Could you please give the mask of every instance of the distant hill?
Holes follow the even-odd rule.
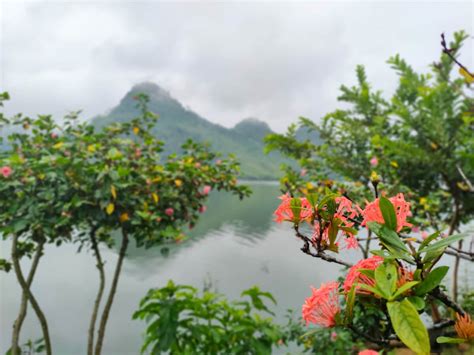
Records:
[[[117,106],[112,109],[108,114],[94,118],[93,123],[97,126],[102,126],[114,122],[124,122],[138,115],[136,107],[136,101],[132,98],[139,93],[145,93],[150,97],[149,109],[160,116],[155,130],[156,136],[165,142],[165,153],[180,151],[180,146],[186,139],[190,138],[196,141],[211,143],[213,150],[225,153],[234,153],[242,164],[242,177],[247,178],[277,180],[281,174],[279,167],[285,160],[277,152],[267,155],[263,154],[263,137],[273,131],[266,123],[254,118],[245,119],[231,129],[212,123],[194,112],[186,108],[166,91],[154,83],[142,83],[134,86],[124,97]]]

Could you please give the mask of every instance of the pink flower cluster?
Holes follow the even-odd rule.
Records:
[[[375,286],[375,281],[371,278],[363,274],[358,270],[365,269],[374,270],[383,262],[383,258],[379,256],[374,256],[369,258],[360,260],[360,261],[350,268],[347,275],[343,285],[344,292],[349,292],[353,284],[364,284],[370,286]],[[358,287],[356,292],[361,293],[370,294],[370,291],[362,290]]]
[[[359,352],[358,355],[379,355],[379,352],[378,352],[374,350],[369,349],[365,349],[365,350]]]
[[[396,194],[396,196],[389,198],[395,209],[397,221],[397,233],[404,227],[410,227],[413,225],[407,222],[407,217],[411,216],[410,203],[406,202],[402,193]],[[365,226],[369,222],[376,222],[382,224],[384,224],[383,216],[379,206],[379,198],[370,203],[369,202],[362,212],[363,219],[362,226]]]
[[[334,219],[339,219],[341,222],[340,226],[350,228],[354,226],[353,220],[359,215],[360,208],[351,201],[345,197],[339,197],[335,199],[335,200],[338,205],[337,209],[334,215]],[[344,240],[346,249],[354,249],[358,247],[358,243],[357,239],[354,234],[348,232],[344,232],[345,237]],[[314,227],[312,238],[313,243],[316,243],[320,236],[320,225],[316,222],[313,227]],[[329,228],[326,228],[323,232],[322,236],[322,240],[327,243],[329,243]],[[334,243],[339,247],[339,242]]]
[[[4,166],[0,168],[0,173],[4,178],[8,178],[13,172],[13,169],[11,167],[7,166]]]
[[[291,207],[291,202],[293,198],[288,194],[286,194],[279,197],[282,201],[274,213],[276,222],[280,223],[284,221],[288,221],[293,222],[297,221],[298,222],[309,219],[312,214],[312,208],[309,202],[306,198],[300,198],[301,202],[301,208],[299,216],[294,217]]]
[[[340,310],[338,289],[339,287],[339,283],[334,281],[324,284],[323,283],[319,289],[312,288],[312,295],[306,299],[302,307],[302,316],[306,323],[307,324],[312,323],[326,327],[332,327],[336,325],[336,317]]]
[[[342,222],[341,226],[350,228],[354,226],[354,219],[359,216],[360,210],[359,206],[355,205],[352,201],[345,197],[338,197],[335,202],[339,205],[334,217],[340,219]],[[358,247],[358,242],[354,234],[345,231],[346,237],[345,241],[347,249],[354,249]]]

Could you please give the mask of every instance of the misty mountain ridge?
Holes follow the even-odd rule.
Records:
[[[134,85],[130,91],[121,99],[120,103],[106,114],[94,118],[92,122],[97,126],[103,126],[115,122],[126,122],[140,114],[136,106],[135,96],[140,93],[146,94],[149,98],[148,109],[159,116],[158,122],[152,133],[165,142],[164,153],[168,154],[179,151],[182,144],[189,138],[199,142],[210,142],[212,150],[225,154],[234,153],[241,164],[241,178],[277,180],[281,175],[280,165],[288,161],[277,152],[273,152],[267,155],[263,153],[264,147],[263,139],[268,134],[273,133],[268,124],[255,118],[247,118],[238,123],[232,128],[227,128],[209,121],[192,111],[186,108],[167,91],[152,82],[145,82]]]

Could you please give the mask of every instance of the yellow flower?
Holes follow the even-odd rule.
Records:
[[[178,179],[177,179],[174,181],[176,186],[179,187],[181,187],[183,183],[182,180]]]
[[[64,144],[63,142],[59,142],[54,145],[53,146],[54,149],[60,149]]]
[[[106,208],[106,211],[108,215],[110,215],[114,212],[115,208],[114,204],[113,203],[109,203]]]
[[[159,201],[159,197],[156,193],[152,193],[152,196],[155,203],[158,203]]]
[[[379,182],[380,180],[380,176],[374,171],[372,171],[370,176],[370,180],[373,182]]]
[[[129,216],[128,213],[122,213],[119,218],[119,219],[121,223],[125,222],[129,220]]]
[[[87,149],[89,153],[93,153],[97,150],[96,149],[95,145],[89,145],[87,148]]]
[[[390,163],[394,168],[398,168],[399,166],[397,162],[395,161],[391,161]]]
[[[140,128],[138,127],[134,127],[133,130],[134,134],[136,134],[136,135],[140,132]]]
[[[307,182],[306,184],[306,188],[309,190],[311,190],[315,187],[314,186],[311,182]]]

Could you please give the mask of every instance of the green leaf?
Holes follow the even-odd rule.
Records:
[[[353,284],[347,296],[346,308],[345,313],[344,320],[344,324],[351,324],[352,322],[353,312],[355,301],[356,290],[356,286]]]
[[[418,249],[420,251],[424,248],[433,240],[437,238],[440,234],[440,232],[438,231],[429,236],[424,240],[421,243]]]
[[[392,297],[392,299],[394,299],[401,295],[419,283],[419,281],[411,281],[404,284],[400,287],[398,288],[396,292]]]
[[[436,343],[463,343],[467,340],[460,338],[455,338],[443,336],[439,336],[441,337],[437,337],[436,341],[438,342]]]
[[[318,196],[318,194],[314,193],[309,193],[311,194],[307,194],[306,197],[308,201],[311,205],[314,209],[315,207],[317,202]]]
[[[361,289],[366,290],[377,295],[382,298],[386,297],[382,294],[380,290],[371,286],[364,284],[357,284],[357,288],[358,287]]]
[[[376,288],[381,291],[382,294],[384,294],[384,298],[388,298],[392,295],[396,288],[396,284],[398,276],[396,267],[392,264],[383,263],[376,268],[375,271]]]
[[[430,342],[428,332],[425,326],[421,320],[415,307],[408,299],[404,299],[400,302],[397,301],[387,302],[387,307],[391,322],[396,334],[404,344],[416,353],[420,355],[430,355]]]
[[[446,275],[449,269],[449,266],[440,266],[440,267],[433,269],[419,285],[415,289],[416,295],[423,295],[427,293],[432,290],[440,284],[442,280]]]
[[[423,298],[415,296],[410,296],[406,298],[415,306],[415,307],[419,312],[425,308],[425,302],[423,299]]]
[[[292,198],[290,202],[290,207],[292,211],[293,215],[293,221],[294,223],[298,223],[300,221],[301,207],[302,204],[300,198]]]
[[[378,236],[380,240],[383,245],[390,249],[394,249],[403,253],[409,254],[408,250],[406,246],[396,232],[390,229],[386,225],[381,225],[375,222],[369,222],[367,224],[370,230]]]
[[[366,276],[372,279],[375,279],[375,271],[372,269],[358,269],[357,271]]]
[[[328,205],[329,201],[334,201],[337,196],[338,198],[338,195],[336,194],[329,194],[325,196],[324,196],[322,200],[319,203],[317,207],[320,211],[321,210],[327,205]]]
[[[379,201],[379,205],[386,226],[392,230],[395,231],[397,230],[397,221],[395,209],[393,205],[390,200],[384,197],[380,197]]]
[[[463,234],[452,235],[445,238],[439,241],[429,245],[421,250],[420,252],[428,252],[438,250],[446,247],[453,243],[462,239],[468,236],[467,233],[461,233]]]

